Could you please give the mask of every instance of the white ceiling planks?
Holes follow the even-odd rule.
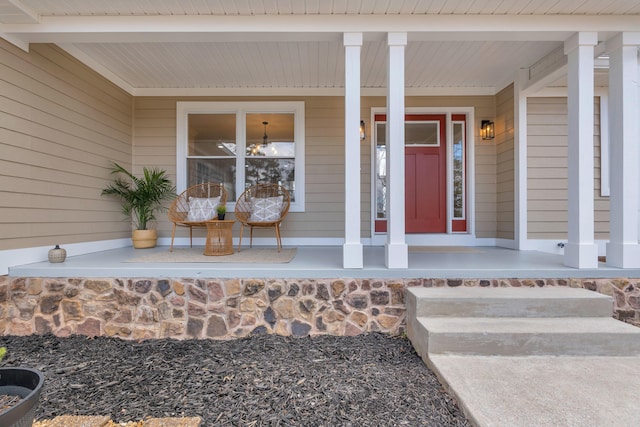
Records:
[[[640,0],[107,0],[0,0],[0,34],[26,51],[30,42],[59,43],[94,69],[132,93],[139,89],[193,89],[224,89],[233,94],[235,89],[274,89],[269,94],[292,88],[323,89],[344,87],[344,49],[341,36],[344,31],[363,31],[364,39],[361,60],[361,82],[363,88],[380,89],[386,87],[387,49],[384,33],[388,31],[408,31],[405,74],[407,88],[477,88],[476,93],[490,93],[515,75],[518,69],[527,67],[558,47],[574,31],[583,31],[581,26],[604,22],[599,30],[603,36],[623,25],[626,30],[640,31]]]
[[[240,88],[253,87],[270,88],[295,87],[316,88],[343,86],[344,52],[340,42],[316,42],[215,43],[133,43],[123,44],[107,43],[74,45],[78,49],[91,57],[100,57],[105,68],[115,72],[132,87],[148,88],[153,87],[223,87]]]
[[[364,86],[374,88],[379,88],[386,87],[386,56],[387,48],[384,43],[376,42],[364,42],[363,45],[361,55],[361,84]]]
[[[498,14],[574,14],[578,15],[593,14],[640,14],[640,3],[636,0],[510,0],[315,0],[107,0],[21,0],[17,2],[43,16],[80,15],[216,15],[264,15],[317,14],[328,15],[361,14],[365,15],[424,14]]]

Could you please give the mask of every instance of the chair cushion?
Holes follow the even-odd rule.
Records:
[[[187,217],[187,221],[195,222],[200,221],[206,221],[214,218],[217,214],[216,209],[220,201],[220,197],[208,198],[201,198],[191,197],[189,200],[189,211]]]
[[[280,219],[283,202],[283,196],[276,196],[278,197],[258,198],[253,198],[251,205],[251,215],[249,219],[250,222],[272,222]]]

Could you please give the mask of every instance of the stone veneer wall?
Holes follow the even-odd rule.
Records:
[[[307,279],[164,279],[130,278],[24,278],[2,276],[0,280],[0,334],[20,335],[52,333],[59,336],[67,336],[72,334],[117,336],[127,339],[174,338],[210,338],[227,339],[246,336],[252,333],[271,333],[296,336],[327,334],[348,336],[373,331],[402,334],[405,326],[404,288],[412,286],[437,287],[479,286],[484,287],[529,287],[558,286],[581,287],[612,296],[614,301],[614,317],[640,326],[640,279],[494,279],[490,280],[470,279]]]

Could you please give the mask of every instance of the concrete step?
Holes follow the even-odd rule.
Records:
[[[529,288],[466,288],[408,288],[406,293],[407,305],[407,315],[418,317],[426,316],[431,317],[445,316],[458,317],[611,317],[613,313],[613,302],[611,297],[584,289],[561,287]]]
[[[518,318],[420,317],[414,320],[409,318],[408,331],[409,337],[423,359],[428,354],[490,355],[509,356],[539,356],[543,355],[568,356],[640,356],[640,328],[609,318],[600,317],[596,318]]]

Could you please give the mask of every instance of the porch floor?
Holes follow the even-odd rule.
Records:
[[[364,247],[364,269],[346,269],[342,267],[342,246],[299,246],[293,260],[287,264],[245,263],[136,263],[127,261],[141,254],[153,251],[168,251],[167,245],[151,249],[138,250],[128,247],[68,257],[64,263],[52,264],[46,261],[10,267],[8,276],[19,277],[155,277],[178,278],[216,277],[223,278],[337,278],[459,278],[463,279],[504,278],[594,278],[640,277],[640,269],[617,269],[600,263],[598,269],[576,269],[563,266],[563,256],[535,251],[521,251],[492,247],[442,247],[412,248],[409,252],[409,269],[389,269],[385,267],[385,247]]]

